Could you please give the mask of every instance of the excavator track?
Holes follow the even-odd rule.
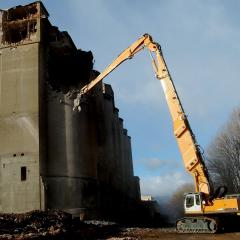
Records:
[[[219,224],[217,219],[216,218],[202,217],[185,217],[178,220],[177,220],[176,224],[176,228],[177,232],[182,233],[216,233],[219,229]]]

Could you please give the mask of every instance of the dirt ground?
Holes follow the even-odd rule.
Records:
[[[118,236],[113,236],[109,238],[105,238],[108,240],[153,240],[158,239],[171,240],[175,239],[184,240],[228,240],[239,240],[240,238],[240,232],[229,233],[213,234],[182,234],[176,233],[174,229],[172,228],[160,228],[156,229],[146,228],[126,228],[121,231]]]
[[[108,240],[155,240],[159,239],[170,240],[174,239],[185,240],[229,240],[227,239],[236,240],[240,239],[240,231],[228,233],[210,234],[181,234],[177,233],[174,227],[150,228],[144,227],[128,227],[111,222],[99,221],[81,221],[77,218],[72,219],[71,215],[57,210],[53,210],[51,211],[34,211],[23,214],[0,214],[0,240],[6,239],[29,240]]]

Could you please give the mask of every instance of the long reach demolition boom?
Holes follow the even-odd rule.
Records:
[[[193,232],[202,233],[211,232],[213,233],[219,230],[220,222],[222,227],[224,216],[228,215],[235,216],[239,215],[239,205],[238,196],[228,195],[215,198],[213,192],[207,169],[204,163],[203,157],[200,150],[193,133],[171,77],[164,59],[160,45],[153,41],[152,37],[148,34],[145,34],[135,41],[132,45],[127,48],[97,77],[88,84],[82,87],[75,100],[74,101],[74,110],[80,109],[82,97],[92,89],[97,84],[101,81],[124,61],[132,58],[139,52],[144,49],[148,49],[152,57],[152,64],[156,77],[161,83],[170,112],[173,124],[173,131],[179,147],[186,170],[193,176],[195,185],[195,193],[189,193],[185,195],[184,205],[186,217],[178,220],[176,225],[178,232]]]

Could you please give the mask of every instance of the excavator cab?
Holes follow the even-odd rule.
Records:
[[[185,193],[184,205],[184,209],[186,214],[197,213],[202,213],[202,203],[203,203],[201,194],[199,193],[187,193],[186,195]]]

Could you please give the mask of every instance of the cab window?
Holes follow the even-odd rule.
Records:
[[[196,205],[200,205],[200,196],[199,195],[195,195],[196,203]]]
[[[187,196],[186,199],[186,207],[189,208],[193,206],[194,204],[194,196]]]

